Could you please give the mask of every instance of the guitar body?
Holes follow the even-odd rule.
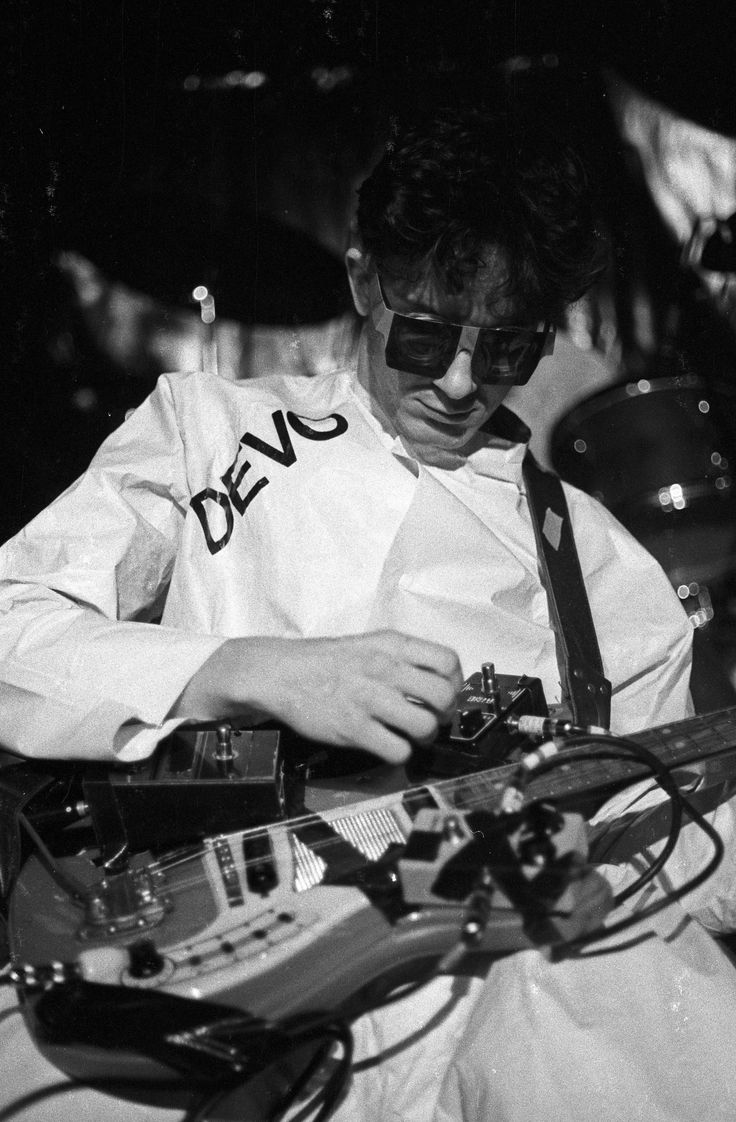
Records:
[[[541,863],[524,864],[524,848],[531,836],[526,817],[459,816],[425,788],[414,800],[390,796],[318,816],[205,840],[200,846],[156,859],[142,853],[121,874],[103,875],[92,854],[63,858],[53,876],[36,856],[26,862],[11,900],[12,959],[18,973],[29,963],[37,968],[24,976],[26,1018],[40,1050],[67,1075],[112,1086],[133,1080],[144,1098],[155,1095],[157,1083],[170,1086],[173,1071],[191,1072],[192,1028],[237,1013],[252,1021],[260,1050],[250,1061],[253,1075],[277,1058],[280,1026],[307,1014],[334,1009],[349,1019],[380,1002],[396,985],[420,976],[460,944],[463,927],[474,907],[471,887],[484,877],[488,919],[461,966],[535,945],[542,929],[534,925],[554,915],[558,937],[573,935],[600,922],[611,902],[604,882],[584,866],[585,840],[580,818],[554,815],[541,831],[552,846],[546,870],[559,866],[554,899],[534,893]],[[33,983],[41,976],[57,979],[45,989]]]
[[[329,777],[309,795],[311,813],[296,819],[198,839],[185,849],[140,852],[122,864],[101,860],[98,849],[72,850],[52,863],[35,855],[25,862],[9,901],[12,971],[37,1047],[62,1071],[125,1096],[174,1104],[172,1079],[185,1097],[190,1085],[247,1079],[255,1085],[293,1051],[293,1025],[328,1010],[348,1020],[381,1003],[392,988],[435,971],[463,972],[497,955],[571,939],[600,925],[610,905],[610,889],[588,866],[584,819],[558,809],[600,803],[604,796],[648,773],[636,759],[598,759],[592,745],[589,759],[567,763],[562,750],[559,769],[530,779],[525,806],[515,814],[500,813],[501,799],[517,768],[509,764],[395,793],[388,769],[354,777],[357,791],[371,784],[372,798],[350,804]],[[736,711],[728,710],[638,734],[636,739],[688,781],[705,785],[733,777]]]

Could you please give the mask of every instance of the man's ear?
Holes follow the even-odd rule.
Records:
[[[346,251],[345,260],[353,301],[357,313],[364,317],[368,315],[370,308],[369,288],[372,275],[372,268],[369,255],[365,254],[360,248],[353,246]]]

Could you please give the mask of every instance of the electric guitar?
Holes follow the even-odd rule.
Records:
[[[13,969],[38,1046],[62,1070],[82,1080],[144,1084],[152,1095],[160,1083],[170,1089],[172,1071],[191,1072],[204,1057],[207,1072],[228,1070],[228,1048],[207,1025],[245,1017],[259,1046],[237,1051],[239,1070],[255,1074],[273,1061],[284,1041],[274,1026],[317,1010],[338,1009],[347,1017],[379,1004],[393,987],[432,970],[461,971],[468,956],[504,954],[532,946],[564,942],[600,925],[610,906],[610,891],[587,862],[583,817],[558,809],[602,797],[647,773],[638,761],[595,759],[566,764],[530,782],[524,808],[512,814],[500,813],[500,800],[517,767],[506,765],[239,832],[222,834],[159,856],[141,852],[117,872],[101,869],[94,850],[52,861],[37,855],[26,861],[9,903]],[[639,733],[636,739],[677,772],[681,781],[713,783],[736,773],[736,709]]]

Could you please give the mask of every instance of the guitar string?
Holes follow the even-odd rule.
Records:
[[[355,819],[360,815],[370,816],[381,809],[391,812],[417,801],[424,801],[427,789],[440,795],[452,810],[462,813],[487,806],[494,796],[498,799],[504,786],[499,773],[513,774],[513,765],[479,773],[408,789],[391,803],[371,807],[371,799],[347,808],[337,808],[323,814],[311,813],[282,822],[216,836],[226,843],[244,844],[249,838],[286,836],[288,840],[302,828],[314,825]],[[645,766],[632,757],[622,759],[616,769],[601,767],[595,763],[586,771],[600,771],[617,779],[628,778],[627,772],[648,772]],[[173,862],[164,858],[154,861],[147,868],[172,874],[182,864],[201,862],[205,852],[201,849],[196,852],[187,852]],[[347,840],[341,835],[333,838],[317,839],[309,843],[308,847],[317,857],[345,844]],[[253,858],[244,857],[239,864],[245,871],[262,866],[275,857],[272,851]],[[566,766],[561,758],[560,767]]]
[[[489,801],[499,797],[504,785],[504,780],[513,776],[515,765],[502,765],[497,768],[465,776],[428,783],[409,789],[398,795],[393,803],[381,803],[381,809],[391,810],[424,799],[427,788],[439,794],[452,810],[464,812],[487,806]],[[288,838],[305,826],[344,819],[353,820],[360,814],[370,815],[377,807],[371,808],[371,799],[320,814],[313,812],[286,821],[223,834],[223,840],[243,844],[250,838],[286,834]],[[603,772],[605,778],[611,778],[617,781],[628,778],[630,772],[648,774],[646,767],[633,758],[620,760],[616,768],[609,768],[602,761],[586,766],[575,775],[578,781],[587,773]],[[675,726],[717,733],[725,748],[729,742],[718,725],[730,726],[729,709],[713,714],[694,717]],[[672,732],[672,726],[662,726],[658,729],[646,730],[637,735],[643,747],[667,748],[666,736]],[[155,870],[175,871],[179,864],[200,861],[204,853],[200,850],[195,853],[188,852],[176,861],[153,861],[149,867]],[[309,848],[316,856],[344,844],[347,839],[341,837],[317,839],[309,843]],[[684,732],[675,746],[685,748],[695,757],[700,753],[709,754],[709,745],[699,745]],[[246,871],[261,866],[274,856],[272,851],[259,857],[245,858],[241,864]],[[553,798],[557,795],[569,793],[569,783],[558,776],[558,784],[551,780],[551,786],[567,786],[568,790],[540,793],[537,797]],[[575,790],[583,790],[578,783]],[[565,768],[562,759],[559,767]]]
[[[143,867],[149,871],[171,876],[187,865],[198,866],[210,855],[217,861],[216,845],[220,842],[230,846],[244,845],[248,840],[263,837],[272,839],[274,834],[285,836],[288,843],[294,835],[298,836],[299,829],[313,825],[330,824],[329,818],[312,813],[289,821],[243,831],[237,831],[210,839],[211,844],[182,855],[172,862],[166,856]],[[331,812],[332,821],[348,820],[353,821],[361,815],[369,819],[378,811],[387,811],[394,819],[395,825],[399,828],[394,812],[405,805],[405,801],[425,801],[427,785],[421,788],[411,789],[391,804],[371,808],[370,801],[355,806],[365,806],[365,810],[347,813],[342,809]],[[322,855],[328,856],[332,850],[338,850],[351,841],[338,833],[338,836],[315,840],[305,845],[317,858],[322,859]],[[277,863],[278,858],[273,844],[267,853],[257,857],[244,856],[234,866],[247,874],[250,870],[262,867],[270,862]],[[200,872],[189,879],[178,879],[165,887],[168,894],[181,893],[198,886],[207,878],[205,873]],[[488,796],[477,792],[472,804],[479,807],[486,805]],[[356,844],[355,849],[365,861],[369,861]],[[459,782],[453,781],[454,785],[459,786]]]
[[[160,871],[165,876],[175,874],[183,863],[192,865],[192,875],[167,882],[163,890],[167,896],[174,897],[201,886],[204,882],[211,883],[210,878],[202,864],[208,856],[218,857],[209,847],[182,859],[174,865],[167,866],[162,863],[150,866],[154,871]],[[279,870],[279,859],[277,854],[272,851],[260,858],[243,858],[238,862],[234,862],[234,866],[238,873],[238,889],[244,888],[240,882],[240,874],[248,875],[249,870],[272,863]],[[345,844],[345,839],[341,837],[323,839],[311,844],[308,848],[318,858],[329,857],[331,849],[339,850]],[[303,892],[323,884],[324,870],[315,870],[320,879],[303,889],[295,888],[291,884],[287,891],[299,895]],[[243,893],[243,904],[252,896],[257,896],[257,890],[253,890],[248,886]],[[227,841],[237,843],[244,835],[228,835]],[[290,871],[295,877],[299,864],[299,858],[297,856]],[[371,860],[358,849],[357,851],[367,865]],[[288,831],[288,824],[283,824],[281,829]],[[507,868],[496,864],[498,871]]]
[[[451,811],[462,813],[485,807],[494,799],[498,802],[505,785],[500,778],[501,773],[513,776],[513,764],[488,772],[425,784],[402,792],[391,802],[375,806],[368,800],[345,807],[336,808],[322,814],[312,812],[290,820],[217,835],[217,839],[230,844],[245,844],[249,838],[285,836],[289,838],[310,825],[331,824],[342,820],[353,821],[360,816],[368,817],[380,810],[391,812],[425,800],[427,790],[440,795]],[[176,871],[179,865],[202,860],[204,853],[201,849],[196,852],[188,852],[172,862],[165,857],[150,864],[147,868],[170,873]],[[628,778],[627,772],[645,770],[645,766],[629,758],[620,761],[618,769],[599,768],[596,764],[586,770],[604,771],[608,778],[614,773],[616,779]],[[307,846],[316,856],[342,846],[348,839],[340,835],[332,838],[316,839]],[[273,859],[273,848],[270,852],[254,858],[245,857],[239,864],[246,870],[258,867]]]
[[[178,895],[184,892],[189,888],[195,887],[201,884],[203,879],[208,879],[201,874],[198,876],[190,879],[186,878],[175,885],[170,884],[166,886],[166,890],[169,895]],[[224,836],[228,842],[242,840],[248,833],[252,837],[256,833],[268,833],[262,829],[258,831],[235,832],[234,834]],[[314,848],[325,848],[330,846],[344,844],[344,839],[340,838],[329,838]],[[420,796],[424,799],[426,792],[426,784],[425,787],[416,789],[406,793],[406,797],[410,798]],[[323,821],[319,815],[313,814],[302,818],[302,825],[306,822],[311,823]],[[621,742],[619,747],[622,752],[632,751],[637,747],[636,743],[627,745],[625,742]],[[457,787],[461,784],[455,781],[446,781],[439,785],[444,788],[451,787]],[[480,785],[490,783],[497,788],[498,782],[489,780],[487,776],[482,776]],[[277,825],[279,829],[289,831],[289,827],[294,828],[294,823],[285,823]],[[261,860],[252,860],[250,863],[246,858],[244,865],[247,870],[249,864],[256,865],[265,863]],[[201,865],[203,855],[201,851],[195,856]],[[194,859],[195,855],[190,854],[186,860],[190,861]],[[478,776],[473,777],[461,777],[466,780],[470,778],[478,780]],[[240,903],[245,903],[245,897],[242,897]],[[317,882],[317,884],[308,887],[315,887],[321,882]],[[609,738],[609,742],[614,738]],[[247,936],[247,931],[243,933]],[[293,887],[290,891],[294,892]],[[562,759],[558,762],[562,763]],[[494,908],[493,911],[498,910]]]
[[[287,841],[303,827],[316,824],[355,820],[360,815],[370,816],[381,809],[391,813],[402,806],[410,808],[412,802],[425,799],[427,789],[440,795],[450,808],[461,813],[485,806],[499,795],[504,786],[502,777],[513,775],[514,765],[503,765],[496,769],[410,788],[397,796],[393,802],[382,801],[378,807],[372,806],[369,799],[348,807],[335,808],[322,814],[312,812],[290,820],[221,835],[223,841],[230,844],[245,844],[249,838],[287,836]],[[147,866],[152,872],[175,873],[179,867],[192,863],[200,863],[205,855],[201,848],[193,852],[189,850],[173,861],[165,856],[152,862]],[[638,772],[647,769],[633,758],[620,760],[616,769],[610,769],[594,763],[585,771],[602,771],[618,780],[625,777],[626,772]],[[340,836],[334,838],[318,839],[310,843],[308,847],[317,857],[345,844],[348,839]],[[238,864],[247,872],[274,860],[273,847],[270,851],[259,857],[245,858]],[[700,746],[682,737],[678,747],[687,747],[691,754],[708,751],[708,745]],[[650,730],[639,739],[650,741],[662,736],[657,730]],[[189,882],[178,882],[177,888],[191,887],[201,882],[201,875]],[[702,727],[705,720],[697,719],[687,725],[697,723]],[[546,791],[546,797],[553,798],[555,793]],[[580,780],[581,772],[575,777]]]

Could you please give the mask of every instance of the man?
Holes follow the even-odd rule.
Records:
[[[273,717],[326,744],[363,747],[392,763],[435,734],[464,677],[490,657],[502,672],[540,676],[549,702],[561,702],[559,668],[521,470],[524,448],[502,403],[511,385],[528,379],[553,338],[555,319],[599,274],[601,254],[579,164],[538,131],[505,117],[446,112],[394,142],[360,192],[356,239],[346,258],[356,309],[364,320],[356,367],[324,379],[269,378],[238,384],[199,374],[168,377],[101,450],[84,477],[3,550],[1,741],[14,751],[31,756],[139,760],[182,720],[248,715]],[[357,1075],[339,1118],[589,1119],[593,1096],[602,1118],[685,1119],[716,1110],[735,1093],[729,1026],[736,1004],[736,974],[709,936],[674,904],[658,926],[664,936],[615,955],[554,964],[529,951],[494,965],[486,982],[442,980],[355,1025],[359,1057],[387,1051],[385,1063]],[[690,632],[663,572],[596,502],[565,489],[604,664],[613,686],[612,727],[621,733],[687,715]],[[12,1021],[6,1022],[9,1045],[21,1057],[8,1098],[49,1077]],[[103,1118],[138,1117],[136,1109],[90,1096],[74,1108]],[[686,831],[680,853],[694,852],[673,878],[686,880],[707,850]],[[687,1085],[671,1083],[680,1062],[688,1064]],[[718,812],[724,834],[731,824],[727,805]],[[732,859],[718,883],[733,886]],[[619,801],[618,810],[641,799],[639,791]],[[712,899],[697,900],[704,917]]]

